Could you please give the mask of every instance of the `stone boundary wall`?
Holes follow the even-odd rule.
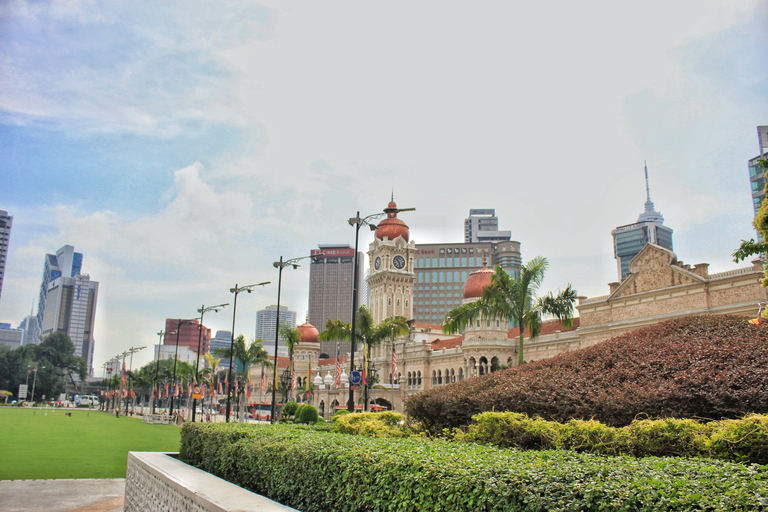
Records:
[[[161,512],[226,512],[230,511],[245,512],[297,512],[296,510],[249,491],[199,469],[182,462],[168,454],[157,452],[129,452],[125,485],[124,512],[156,511]]]

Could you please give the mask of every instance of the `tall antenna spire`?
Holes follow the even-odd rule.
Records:
[[[649,183],[648,176],[647,161],[644,161],[645,174],[647,198],[644,211],[638,218],[638,222],[651,221],[661,224],[663,223],[663,217],[660,213],[655,211],[655,207],[650,198]]]
[[[393,198],[393,189],[392,187],[391,194],[391,201],[395,200]]]
[[[646,188],[647,194],[647,202],[649,203],[651,202],[649,188],[648,172],[647,165],[647,161],[644,161],[645,171]]]

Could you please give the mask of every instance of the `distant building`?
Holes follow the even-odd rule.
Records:
[[[210,352],[215,359],[220,359],[219,366],[221,368],[229,368],[229,359],[215,354],[216,349],[222,348],[229,349],[231,345],[231,331],[219,330],[216,333],[215,337],[211,338],[210,343]]]
[[[202,337],[200,331],[200,322],[196,319],[184,319],[168,318],[166,321],[165,333],[174,332],[178,333],[164,336],[164,345],[174,345],[178,342],[179,346],[185,346],[197,354],[198,348],[200,344],[200,355],[202,360],[203,354],[208,353],[210,349],[211,329],[202,326]]]
[[[673,229],[663,226],[663,217],[660,213],[655,211],[654,204],[650,199],[647,164],[645,170],[647,197],[645,204],[645,210],[639,217],[636,223],[617,227],[611,232],[614,242],[614,251],[617,262],[618,277],[620,281],[626,278],[629,271],[630,262],[649,243],[655,244],[671,251],[673,250],[672,235]]]
[[[264,309],[257,312],[256,319],[256,339],[260,339],[263,341],[262,346],[270,355],[274,356],[275,348],[275,340],[277,321],[277,305],[271,305]],[[281,325],[285,325],[291,328],[296,328],[296,312],[288,310],[286,306],[280,306],[279,321]],[[288,356],[288,352],[282,335],[278,340],[278,355],[283,356]]]
[[[761,205],[765,197],[765,193],[764,191],[766,182],[765,177],[766,170],[759,166],[759,161],[764,158],[768,158],[768,154],[765,154],[761,157],[760,155],[749,160],[748,164],[752,199],[754,216],[756,216]],[[764,242],[762,234],[758,231],[757,234],[757,240],[760,242]]]
[[[23,331],[20,329],[12,329],[10,323],[0,323],[0,346],[7,346],[12,350],[18,348],[22,345],[23,335]]]
[[[468,217],[465,221],[464,229],[465,233],[465,243],[494,242],[509,241],[511,238],[511,231],[499,231],[498,226],[498,219],[495,215],[495,209],[471,209]]]
[[[94,331],[95,315],[98,296],[99,282],[91,281],[89,274],[78,273],[73,277],[61,275],[51,280],[46,291],[44,303],[43,323],[39,326],[42,338],[56,332],[65,332],[74,344],[74,354],[86,360],[89,375],[93,376]]]
[[[35,332],[37,320],[36,316],[30,315],[25,317],[20,324],[19,327],[24,333],[22,339],[22,345],[32,344],[33,337]]]
[[[351,323],[352,309],[352,295],[354,271],[355,251],[348,245],[337,244],[333,245],[320,245],[311,252],[308,316],[308,322],[313,325],[320,331],[324,330],[329,320],[340,320],[346,323]],[[358,305],[363,304],[362,297],[364,264],[362,252],[358,252]],[[335,354],[337,342],[321,342],[320,349],[322,353]],[[341,353],[349,350],[351,344],[347,341],[339,341],[338,346]]]
[[[9,242],[13,219],[13,217],[8,215],[7,211],[0,210],[0,297],[1,299],[4,276],[8,252]]]
[[[177,354],[175,345],[155,345],[155,360],[173,360]],[[178,361],[184,362],[194,366],[197,358],[196,350],[193,350],[185,346],[178,346]]]
[[[69,245],[65,245],[58,250],[55,254],[46,254],[44,262],[44,268],[42,280],[40,288],[38,301],[37,320],[34,326],[34,333],[29,341],[25,341],[25,344],[38,344],[42,335],[48,290],[51,282],[60,277],[75,277],[81,273],[83,255],[74,251],[74,247]]]

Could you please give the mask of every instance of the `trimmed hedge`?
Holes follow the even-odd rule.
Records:
[[[401,426],[403,422],[403,415],[389,411],[381,411],[383,412],[353,413],[341,416],[334,420],[332,426],[332,431],[339,433],[387,438],[407,437],[412,433],[410,429]]]
[[[742,318],[722,316],[697,316],[672,320],[641,329],[586,348],[543,360],[428,390],[411,396],[406,401],[406,413],[434,432],[469,424],[472,416],[483,411],[512,411],[561,422],[571,419],[594,419],[611,426],[629,425],[638,415],[660,418],[704,418],[708,419],[737,418],[750,413],[768,413],[768,329],[750,324]]]
[[[334,510],[342,512],[395,510],[400,511],[595,511],[599,510],[656,511],[726,511],[753,510],[768,506],[768,475],[764,467],[693,459],[605,457],[568,451],[517,451],[477,445],[415,439],[391,440],[294,429],[287,426],[187,423],[182,428],[181,459],[243,487],[305,512]]]
[[[474,422],[464,431],[454,432],[454,440],[492,445],[503,448],[538,449],[567,449],[605,455],[705,457],[737,462],[768,464],[768,415],[751,415],[739,420],[704,423],[689,419],[634,420],[630,425],[619,428],[608,426],[594,420],[573,420],[563,423],[528,417],[524,414],[507,412],[503,413],[485,412],[472,417]]]

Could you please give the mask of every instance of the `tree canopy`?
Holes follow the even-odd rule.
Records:
[[[495,266],[495,272],[491,277],[491,284],[485,287],[480,300],[462,305],[447,314],[443,327],[444,331],[448,333],[463,332],[478,319],[500,319],[506,322],[510,319],[520,326],[518,353],[518,365],[523,364],[524,359],[523,354],[524,328],[529,330],[530,339],[535,339],[540,334],[543,315],[551,315],[561,321],[565,327],[570,327],[573,316],[573,304],[577,297],[570,284],[556,296],[550,293],[543,297],[536,297],[548,266],[547,258],[537,257],[521,267],[519,278],[509,274],[500,266]]]

